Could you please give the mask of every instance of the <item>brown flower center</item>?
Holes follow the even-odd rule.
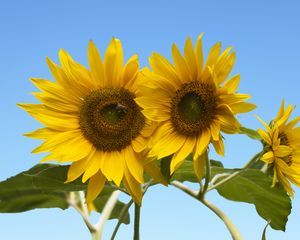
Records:
[[[171,107],[171,120],[174,128],[180,133],[187,136],[191,136],[199,134],[200,132],[209,127],[212,121],[215,117],[217,105],[217,100],[215,87],[211,85],[197,81],[192,81],[192,82],[184,84],[182,86],[176,93],[172,100]]]
[[[132,140],[137,136],[145,124],[145,119],[134,99],[135,95],[126,89],[120,88],[105,88],[93,91],[83,100],[83,102],[80,111],[80,127],[84,136],[98,149],[104,151],[119,151],[130,145]]]

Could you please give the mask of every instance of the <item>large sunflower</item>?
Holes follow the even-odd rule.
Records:
[[[293,190],[290,183],[291,182],[300,187],[300,127],[295,128],[296,124],[300,121],[300,117],[297,117],[288,123],[287,122],[293,110],[292,104],[285,109],[284,105],[284,101],[282,101],[282,104],[278,113],[277,117],[272,121],[270,125],[266,124],[262,119],[257,118],[262,122],[266,129],[266,131],[261,129],[257,130],[264,142],[265,148],[265,154],[261,158],[261,160],[272,166],[274,171],[272,187],[276,184],[278,178],[281,181],[285,189],[289,194],[291,196],[293,196]]]
[[[35,78],[31,81],[42,91],[33,94],[43,104],[18,104],[36,119],[46,126],[31,133],[25,134],[25,136],[45,140],[40,146],[33,150],[33,153],[51,152],[41,161],[56,160],[62,163],[67,162],[73,162],[68,172],[67,182],[73,181],[82,175],[82,182],[89,180],[88,186],[87,202],[91,203],[101,191],[106,181],[112,181],[119,186],[122,181],[128,191],[137,203],[141,203],[142,194],[141,185],[144,181],[143,174],[144,170],[148,171],[153,177],[159,180],[160,176],[159,169],[153,164],[144,164],[144,152],[149,137],[152,133],[153,129],[151,122],[144,117],[139,106],[135,103],[134,98],[140,95],[136,87],[139,71],[137,55],[132,56],[124,66],[123,61],[123,52],[121,42],[117,39],[113,38],[107,48],[103,62],[94,44],[90,42],[88,50],[88,60],[90,67],[90,71],[83,66],[77,63],[63,49],[59,53],[61,68],[47,58],[47,62],[56,82]]]
[[[143,108],[143,114],[149,119],[159,123],[159,127],[154,136],[153,143],[153,147],[148,156],[160,159],[173,154],[171,162],[171,174],[175,171],[189,154],[193,152],[194,166],[194,170],[200,181],[202,177],[203,163],[206,150],[211,141],[217,153],[224,156],[224,151],[223,138],[220,131],[231,134],[239,131],[240,125],[234,114],[251,111],[255,106],[244,101],[250,98],[251,95],[235,93],[240,81],[240,76],[237,75],[225,81],[230,73],[235,61],[235,53],[230,53],[231,48],[227,48],[224,52],[221,53],[221,44],[218,43],[212,47],[209,53],[205,64],[204,62],[202,48],[202,33],[198,38],[195,49],[193,46],[191,39],[187,38],[184,49],[184,56],[181,55],[176,45],[172,45],[172,54],[174,65],[170,63],[167,59],[157,53],[153,53],[149,60],[152,68],[152,73],[147,68],[143,73],[148,80],[146,86],[139,86],[144,96],[136,98],[136,102]]]

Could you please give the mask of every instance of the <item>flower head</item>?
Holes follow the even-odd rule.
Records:
[[[173,154],[171,165],[171,174],[175,171],[189,154],[193,152],[194,166],[195,172],[200,181],[202,175],[204,153],[211,142],[219,155],[224,155],[224,147],[221,132],[232,134],[239,131],[240,125],[234,114],[247,112],[255,108],[254,104],[243,102],[251,97],[251,95],[236,93],[240,80],[240,76],[236,75],[227,80],[235,61],[235,52],[231,53],[231,48],[227,48],[224,52],[221,52],[221,45],[219,42],[211,48],[205,64],[202,49],[202,33],[198,39],[194,49],[191,39],[187,38],[184,49],[184,56],[182,56],[175,44],[172,47],[173,65],[166,58],[154,52],[150,59],[150,64],[152,68],[152,72],[146,69],[142,72],[148,80],[146,86],[140,86],[140,90],[144,96],[139,97],[135,100],[143,109],[143,114],[149,119],[159,123],[159,127],[155,133],[153,140],[153,147],[149,154],[150,157],[162,158]]]
[[[45,127],[24,135],[30,137],[45,140],[40,146],[33,150],[33,153],[51,152],[41,161],[56,160],[61,163],[72,162],[68,172],[67,182],[73,181],[82,175],[82,182],[89,180],[88,186],[87,202],[91,203],[101,191],[106,181],[112,181],[118,186],[123,183],[136,202],[140,203],[142,196],[141,185],[144,181],[143,175],[144,169],[157,179],[161,177],[158,168],[153,164],[145,164],[144,160],[145,156],[144,152],[153,129],[152,122],[144,117],[139,106],[135,103],[134,98],[140,95],[136,87],[139,71],[137,55],[132,56],[124,66],[123,59],[123,52],[121,42],[113,37],[108,47],[103,62],[93,42],[90,42],[88,50],[88,59],[90,70],[74,61],[69,54],[63,50],[59,51],[60,66],[47,59],[49,67],[56,81],[33,78],[32,82],[42,91],[33,94],[42,104],[18,104],[36,119],[46,126]]]
[[[297,117],[288,123],[287,122],[293,110],[293,106],[289,104],[285,110],[284,104],[283,100],[280,109],[275,119],[269,125],[261,119],[257,117],[262,123],[265,126],[266,130],[260,129],[257,130],[259,134],[262,138],[264,142],[266,152],[264,154],[261,158],[261,160],[268,164],[272,165],[274,172],[272,186],[275,186],[278,178],[281,181],[285,189],[290,196],[293,196],[293,190],[290,183],[291,182],[300,187],[300,127],[295,127],[300,120],[300,117]]]

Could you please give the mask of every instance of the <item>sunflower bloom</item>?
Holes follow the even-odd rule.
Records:
[[[240,76],[237,75],[227,80],[235,61],[235,52],[231,53],[231,48],[227,48],[224,52],[221,52],[221,45],[219,42],[211,48],[205,64],[202,49],[202,33],[198,38],[194,49],[191,39],[187,38],[184,49],[184,56],[182,56],[175,44],[172,47],[172,54],[174,65],[161,55],[155,53],[149,58],[152,71],[145,69],[142,73],[147,80],[147,86],[140,86],[140,90],[144,96],[136,98],[136,102],[143,108],[143,114],[149,119],[160,124],[154,135],[152,148],[149,154],[149,158],[156,158],[160,159],[173,154],[170,169],[172,174],[178,168],[189,154],[193,153],[194,167],[195,173],[200,181],[202,178],[203,167],[206,151],[209,143],[212,143],[217,153],[224,156],[224,151],[223,138],[220,131],[231,134],[239,132],[240,124],[234,114],[248,112],[255,108],[254,104],[243,102],[252,96],[245,94],[235,93],[240,81]]]
[[[93,42],[89,42],[88,53],[88,59],[90,70],[74,61],[69,54],[63,50],[59,51],[60,66],[47,59],[48,65],[56,82],[35,78],[31,80],[42,92],[32,93],[42,104],[18,104],[38,121],[45,125],[45,127],[24,135],[34,138],[45,140],[40,146],[33,150],[33,153],[50,152],[42,161],[55,160],[62,163],[71,162],[66,182],[72,181],[81,176],[84,183],[88,180],[87,202],[91,203],[102,190],[107,180],[112,181],[119,187],[122,182],[135,201],[140,204],[142,197],[141,185],[144,181],[143,173],[145,169],[154,178],[162,181],[159,170],[153,163],[145,164],[144,160],[145,156],[144,151],[147,146],[149,136],[152,134],[153,128],[151,121],[147,120],[134,100],[139,94],[136,86],[139,72],[139,66],[137,55],[132,56],[124,66],[123,61],[123,52],[121,42],[113,37],[108,47],[103,61]]]
[[[275,119],[271,123],[270,125],[266,124],[263,120],[257,117],[262,123],[265,126],[266,130],[259,129],[257,130],[259,134],[262,138],[264,142],[266,152],[264,154],[261,158],[261,160],[273,167],[274,173],[272,186],[275,186],[278,178],[281,181],[285,189],[289,195],[293,197],[294,195],[290,182],[300,187],[300,127],[295,127],[300,120],[300,117],[297,117],[288,123],[287,122],[294,108],[289,104],[285,110],[284,104],[283,100],[280,109]]]

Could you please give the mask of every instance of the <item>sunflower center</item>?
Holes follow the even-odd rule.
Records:
[[[104,151],[119,151],[130,145],[132,140],[137,137],[140,131],[145,126],[145,119],[134,99],[135,95],[126,89],[120,88],[104,88],[98,90],[92,91],[83,101],[80,111],[80,127],[85,137],[98,149]]]
[[[278,139],[279,137],[280,139],[280,145],[289,146],[289,141],[287,135],[283,132],[279,133]],[[292,154],[291,154],[287,156],[282,158],[287,164],[289,167],[292,163]]]
[[[171,109],[171,117],[172,123],[175,129],[180,133],[184,135],[191,136],[199,134],[200,132],[209,127],[212,121],[215,117],[217,105],[217,99],[214,86],[196,81],[192,81],[192,82],[184,84],[182,86],[176,93],[172,100]]]

